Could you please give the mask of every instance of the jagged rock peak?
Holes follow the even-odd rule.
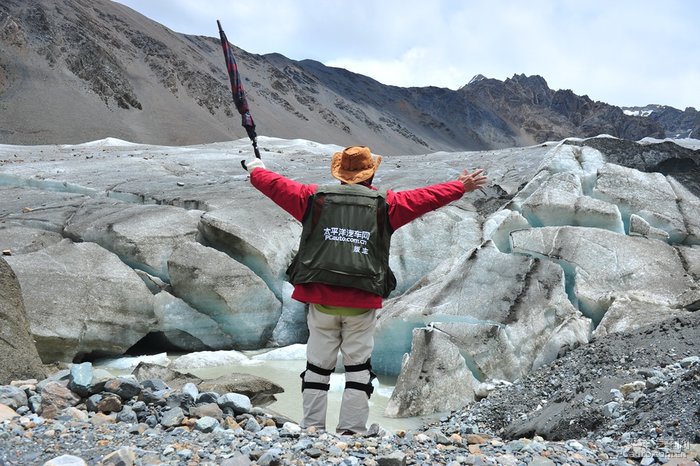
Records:
[[[467,85],[469,85],[488,78],[485,76],[481,74],[477,74],[469,81]]]
[[[536,75],[528,76],[524,74],[514,74],[512,78],[507,78],[504,83],[508,84],[514,82],[524,86],[541,88],[550,89],[546,81],[542,76]]]

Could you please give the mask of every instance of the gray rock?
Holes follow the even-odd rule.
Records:
[[[253,418],[251,417],[252,418],[248,418],[243,426],[243,428],[247,431],[256,433],[262,430],[262,428],[258,422]]]
[[[637,373],[648,379],[648,378],[655,377],[662,379],[666,377],[665,376],[664,374],[661,370],[655,369],[638,369]]]
[[[219,406],[215,403],[207,403],[194,406],[189,408],[189,415],[192,417],[202,418],[205,417],[212,417],[218,420],[223,420],[223,412]]]
[[[152,404],[158,406],[166,406],[166,398],[171,391],[169,390],[157,390],[155,391],[148,388],[143,389],[139,398],[143,401],[148,404]]]
[[[649,377],[646,381],[646,388],[653,390],[663,385],[665,381],[663,377],[651,376],[653,377]]]
[[[40,413],[41,409],[42,399],[40,395],[33,395],[29,397],[28,398],[28,407],[30,408],[32,412]]]
[[[93,375],[92,379],[90,383],[90,394],[98,393],[103,391],[105,384],[110,380],[114,378],[113,374],[104,369],[98,368],[93,368]]]
[[[221,394],[213,391],[202,391],[196,399],[196,403],[199,404],[216,403]]]
[[[160,423],[165,427],[175,427],[181,425],[185,417],[183,410],[179,406],[171,409],[163,411],[160,418]]]
[[[15,272],[24,291],[24,299],[30,330],[36,341],[37,350],[45,362],[72,360],[77,356],[97,352],[105,354],[121,354],[147,334],[155,321],[151,294],[141,279],[115,255],[93,243],[74,243],[69,240],[64,240],[38,252],[8,257],[8,262]],[[90,309],[90,319],[85,320],[84,309]]]
[[[118,377],[112,379],[105,384],[104,389],[106,391],[117,395],[124,400],[128,400],[139,395],[142,389],[141,385],[136,380],[126,377]]]
[[[169,392],[165,397],[166,406],[171,407],[180,407],[186,410],[190,407],[194,405],[194,400],[189,393],[175,392]]]
[[[145,402],[141,401],[135,401],[131,406],[132,409],[136,412],[143,412],[147,410],[147,406]]]
[[[20,389],[20,388],[8,385],[3,385],[5,386],[0,386],[0,404],[3,404],[15,410],[19,409],[20,407],[28,405],[28,398],[24,390]]]
[[[602,409],[602,412],[604,416],[612,418],[617,418],[621,416],[621,407],[620,403],[616,402],[615,400],[604,405]]]
[[[66,387],[69,382],[70,374],[70,369],[63,369],[49,375],[49,376],[42,380],[37,384],[37,391],[42,391],[44,387],[48,384],[52,382],[65,382]]]
[[[550,459],[549,458],[538,455],[534,457],[533,457],[531,463],[530,461],[529,466],[555,466],[556,463]]]
[[[9,383],[13,380],[20,380],[33,378],[42,379],[47,375],[31,336],[20,285],[15,274],[3,257],[0,257],[0,320],[2,324],[0,328],[0,385]]]
[[[215,428],[219,426],[219,421],[213,417],[205,416],[200,418],[195,422],[194,427],[197,430],[206,433],[212,432]]]
[[[236,393],[227,393],[220,396],[217,400],[217,405],[223,410],[228,409],[233,410],[234,413],[241,414],[249,412],[252,408],[252,404],[249,397]]]
[[[117,450],[104,456],[101,460],[100,463],[101,466],[131,466],[135,464],[137,458],[136,453],[133,448],[127,446],[123,446]]]
[[[69,389],[82,397],[89,396],[93,377],[92,362],[86,362],[78,364],[73,364],[70,369]]]
[[[700,356],[688,356],[690,357],[683,358],[680,362],[681,367],[686,368],[688,368],[694,365],[700,365]]]
[[[407,463],[407,458],[405,453],[397,451],[388,455],[378,456],[376,459],[378,466],[405,466]]]
[[[117,414],[117,421],[127,423],[134,424],[138,423],[138,417],[136,413],[133,408],[127,405],[123,405],[121,410]]]
[[[193,400],[197,400],[199,396],[199,391],[197,387],[194,383],[189,382],[182,386],[181,391],[184,393],[188,394],[192,399]]]
[[[265,378],[243,373],[232,373],[213,379],[208,379],[199,384],[199,390],[203,392],[228,393],[235,393],[247,396],[251,403],[256,406],[263,406],[275,401],[274,395],[285,391],[281,386]],[[202,397],[200,396],[197,401],[202,403]]]
[[[253,464],[249,457],[239,453],[235,453],[231,458],[224,459],[219,466],[249,466]]]
[[[123,406],[121,398],[117,394],[105,392],[107,393],[94,394],[86,400],[86,406],[89,411],[104,413],[120,412]]]
[[[168,390],[170,387],[163,380],[157,379],[145,379],[141,381],[141,386],[145,389],[149,389],[153,391],[161,391]]]
[[[257,461],[259,465],[264,466],[275,466],[282,463],[279,462],[283,452],[280,448],[271,448],[265,452]]]
[[[403,364],[402,370],[385,410],[385,415],[392,417],[410,417],[454,410],[462,407],[474,401],[474,385],[478,383],[468,368],[457,346],[450,341],[451,336],[433,328],[414,329],[411,353]]]

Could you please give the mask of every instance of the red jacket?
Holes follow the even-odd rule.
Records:
[[[387,203],[389,207],[389,221],[393,229],[395,230],[426,213],[446,205],[462,197],[465,191],[462,183],[455,180],[421,188],[398,192],[387,190]],[[296,219],[301,222],[306,211],[310,196],[318,189],[316,184],[305,185],[263,168],[254,168],[250,175],[251,183],[259,190]],[[333,306],[375,309],[382,307],[382,296],[353,288],[328,285],[318,283],[296,284],[291,298],[302,302]]]

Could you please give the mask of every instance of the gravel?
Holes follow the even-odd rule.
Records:
[[[0,466],[21,465],[274,465],[451,465],[615,465],[638,464],[697,465],[700,456],[700,314],[671,319],[659,325],[624,334],[613,334],[565,353],[558,360],[513,383],[501,385],[486,398],[416,430],[388,432],[374,424],[367,435],[341,436],[329,432],[301,429],[297,424],[265,409],[249,407],[242,398],[221,394],[222,407],[211,402],[211,394],[198,407],[197,392],[189,389],[153,392],[147,389],[115,408],[115,398],[104,393],[102,400],[95,398],[89,410],[84,397],[77,405],[55,410],[52,417],[39,416],[40,386],[57,389],[55,381],[23,386],[27,401],[11,388],[0,389],[0,403],[14,403],[17,415],[6,420],[0,405]],[[233,398],[242,403],[224,405]]]

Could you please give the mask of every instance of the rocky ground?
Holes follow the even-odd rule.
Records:
[[[630,332],[612,334],[570,351],[549,365],[506,387],[497,391],[459,415],[478,421],[480,427],[506,438],[516,438],[536,433],[548,439],[559,440],[573,438],[631,435],[670,438],[694,441],[700,426],[700,314],[696,313],[667,320],[658,325],[644,327]]]
[[[414,431],[388,432],[375,424],[366,436],[340,436],[327,432],[302,430],[294,422],[261,408],[253,408],[247,396],[230,393],[199,392],[193,384],[171,391],[153,380],[136,383],[123,378],[108,380],[99,393],[80,382],[80,373],[58,374],[46,381],[0,387],[0,465],[225,465],[340,464],[344,465],[465,464],[539,465],[636,464],[698,465],[700,452],[700,312],[625,334],[612,334],[563,354],[558,360],[513,383],[503,384],[479,402]]]

